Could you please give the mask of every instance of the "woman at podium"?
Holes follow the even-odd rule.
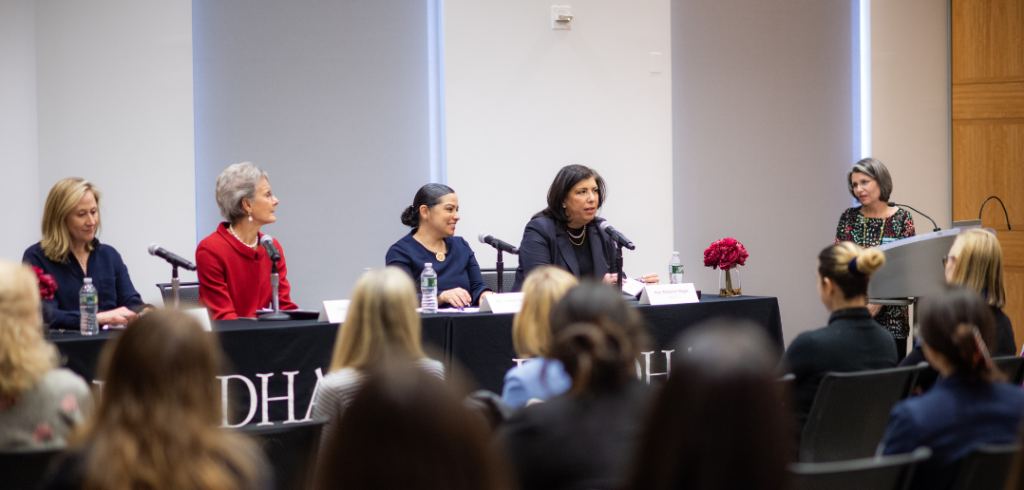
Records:
[[[512,290],[517,292],[521,289],[526,276],[535,268],[545,265],[553,265],[570,272],[578,278],[596,278],[607,284],[615,284],[617,280],[614,243],[597,227],[603,219],[596,216],[603,205],[606,194],[606,183],[594,169],[581,165],[568,165],[559,170],[547,193],[547,207],[534,215],[526,227],[520,247],[519,262]],[[655,284],[659,283],[658,274],[648,274],[637,279],[646,283]]]
[[[42,240],[24,251],[23,262],[40,269],[53,277],[58,285],[52,299],[43,301],[43,319],[54,329],[78,329],[80,325],[79,294],[86,276],[91,278],[98,294],[98,310],[97,319],[99,324],[126,325],[135,320],[146,306],[131,282],[127,269],[119,253],[109,245],[100,243],[97,237],[101,225],[99,204],[102,193],[91,183],[81,178],[64,178],[52,187],[45,203],[42,224]]]
[[[450,187],[442,184],[431,183],[420,188],[414,197],[413,204],[404,209],[401,216],[402,223],[411,228],[411,232],[391,246],[386,255],[386,265],[400,268],[410,275],[419,291],[420,278],[426,263],[430,263],[437,274],[438,305],[460,308],[479,303],[480,297],[491,293],[484,281],[474,253],[465,239],[455,236],[456,225],[460,219],[458,197]]]
[[[248,162],[230,165],[217,178],[215,191],[217,204],[226,221],[219,224],[214,232],[200,242],[196,252],[196,262],[199,285],[200,302],[208,308],[211,318],[216,320],[235,319],[242,317],[255,317],[258,309],[267,307],[272,303],[273,293],[271,282],[272,262],[264,247],[260,245],[261,227],[277,221],[274,213],[279,201],[272,193],[267,172]],[[279,276],[278,298],[280,310],[290,310],[299,308],[290,299],[290,290],[284,253],[278,241],[272,240],[280,255],[277,265]]]
[[[873,158],[865,158],[856,163],[848,173],[847,182],[849,191],[862,205],[847,209],[840,217],[836,232],[835,243],[846,241],[853,242],[863,247],[873,247],[916,235],[911,214],[904,209],[889,205],[888,201],[893,189],[893,183],[889,172],[883,163]],[[909,330],[909,309],[905,306],[883,306],[870,304],[866,306],[876,321],[888,330],[896,340],[900,360],[906,355]]]

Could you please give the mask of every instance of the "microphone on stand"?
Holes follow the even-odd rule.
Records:
[[[277,262],[280,260],[280,253],[274,244],[273,239],[270,235],[264,234],[260,240],[260,244],[266,249],[268,256],[272,261],[271,277],[272,301],[273,312],[264,314],[259,316],[258,320],[268,321],[281,320],[289,320],[290,316],[286,313],[281,312],[279,306],[279,288],[280,282]]]
[[[599,225],[599,229],[608,235],[617,243],[621,246],[630,250],[635,250],[635,245],[620,232],[613,227],[606,221],[602,221]]]
[[[265,248],[269,257],[272,261],[276,263],[280,260],[280,254],[278,250],[274,244],[273,239],[270,235],[264,234],[260,240],[260,244]]]
[[[163,258],[172,265],[183,268],[190,271],[195,271],[196,267],[193,263],[165,249],[161,248],[158,244],[154,242],[149,246],[148,250],[149,254]]]
[[[937,232],[941,230],[937,225],[933,219],[921,212],[909,206],[901,204],[897,204],[893,202],[888,202],[888,207],[905,207],[914,211],[923,216],[931,221],[934,227],[933,232]]]
[[[481,232],[478,236],[479,242],[490,245],[499,250],[513,254],[518,255],[520,249],[506,242],[496,238],[491,235]]]
[[[981,220],[983,210],[986,203],[993,198],[997,200],[1001,205],[1003,209],[1008,231],[1012,231],[1005,206],[1002,200],[998,197],[993,195],[987,198],[983,203],[979,211],[979,220]]]

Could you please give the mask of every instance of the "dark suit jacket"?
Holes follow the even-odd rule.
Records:
[[[1024,394],[1021,387],[1003,383],[972,382],[961,376],[954,374],[938,381],[931,390],[920,396],[907,399],[895,405],[883,440],[883,454],[897,454],[908,453],[920,446],[929,446],[933,452],[931,459],[923,463],[914,474],[913,489],[948,489],[952,482],[956,463],[979,444],[1007,444],[1016,442],[1024,404]]]
[[[545,217],[539,217],[531,220],[527,225],[520,245],[519,262],[512,291],[520,291],[526,276],[535,268],[545,265],[553,265],[570,272],[579,278],[580,274],[578,262],[566,231],[556,226],[555,220]],[[592,252],[594,267],[594,277],[601,278],[607,273],[615,272],[615,249],[612,241],[597,228],[603,218],[596,218],[587,225],[586,233]]]

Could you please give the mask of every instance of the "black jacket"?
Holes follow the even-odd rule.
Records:
[[[567,271],[580,278],[579,266],[573,248],[566,231],[556,224],[554,220],[546,217],[538,217],[531,220],[527,225],[520,245],[519,262],[512,291],[520,291],[526,276],[534,269],[543,265],[554,265]],[[594,269],[594,277],[601,278],[607,273],[615,273],[615,248],[611,240],[600,231],[598,227],[603,218],[595,218],[587,225],[586,230],[592,253]]]

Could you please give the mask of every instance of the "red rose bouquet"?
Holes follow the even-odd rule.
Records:
[[[741,289],[738,284],[733,288],[731,271],[744,264],[749,255],[744,246],[734,238],[729,237],[714,242],[704,251],[704,266],[720,269],[723,277],[720,283],[720,296],[737,296],[741,294]],[[737,276],[737,284],[739,281]]]
[[[38,284],[41,300],[52,300],[58,287],[53,277],[49,274],[45,274],[43,270],[35,266],[31,267],[36,274],[38,279]]]

